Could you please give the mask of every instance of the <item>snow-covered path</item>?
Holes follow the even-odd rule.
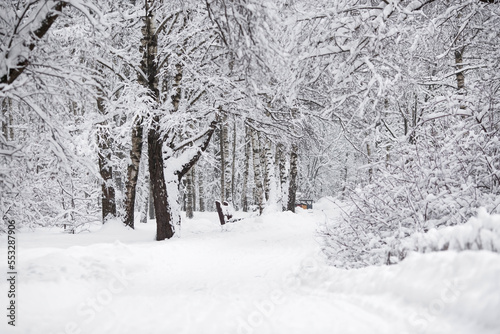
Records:
[[[274,333],[494,333],[499,333],[500,325],[497,315],[500,304],[500,258],[497,254],[473,252],[415,255],[398,266],[369,268],[347,271],[326,266],[315,238],[316,224],[323,214],[302,212],[297,215],[289,213],[275,213],[227,225],[222,232],[215,214],[199,214],[194,220],[185,222],[182,237],[162,242],[151,241],[154,235],[154,224],[138,225],[137,230],[131,231],[112,223],[93,234],[68,235],[37,233],[19,233],[18,325],[13,331],[3,320],[1,333],[11,333],[163,333]],[[0,290],[7,291],[3,281]]]

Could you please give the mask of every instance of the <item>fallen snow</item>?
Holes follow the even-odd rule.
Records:
[[[154,241],[154,222],[136,224],[137,230],[126,229],[118,222],[111,222],[98,231],[73,235],[63,234],[58,231],[18,232],[18,314],[16,327],[7,326],[5,314],[0,327],[0,333],[46,334],[73,333],[91,334],[184,333],[208,334],[241,333],[277,334],[330,333],[500,333],[500,255],[484,251],[444,252],[424,254],[412,254],[400,264],[388,267],[371,267],[355,270],[336,269],[325,265],[316,236],[317,223],[324,219],[324,212],[318,210],[293,213],[272,213],[220,227],[216,213],[196,213],[193,220],[183,219],[183,237],[159,242]],[[6,237],[2,236],[0,271],[6,272]],[[6,281],[0,283],[1,305],[7,305]]]
[[[439,250],[447,249],[454,250],[463,250],[468,249],[475,250],[482,249],[496,252],[500,252],[500,215],[496,214],[489,214],[485,208],[480,208],[476,217],[470,218],[465,224],[454,226],[449,226],[438,229],[434,228],[425,233],[416,233],[402,241],[402,249],[418,250],[423,253]]]

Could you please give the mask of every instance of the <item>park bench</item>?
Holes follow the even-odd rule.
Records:
[[[225,201],[222,203],[219,201],[215,201],[216,207],[220,222],[221,225],[225,225],[227,223],[234,223],[234,222],[242,220],[244,218],[233,218],[234,211],[233,207],[229,203]]]

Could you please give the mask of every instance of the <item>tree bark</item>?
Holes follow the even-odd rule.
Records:
[[[235,191],[236,165],[236,154],[237,134],[237,130],[236,121],[234,118],[233,127],[232,149],[232,157],[230,175],[230,193],[231,203],[232,203],[235,210],[237,210],[238,209],[236,203],[235,195]]]
[[[143,190],[145,194],[142,205],[141,210],[140,222],[143,223],[147,223],[148,219],[148,213],[150,198],[149,176],[145,172],[146,176],[144,178],[145,186],[144,184]]]
[[[157,49],[157,39],[155,25],[154,12],[152,8],[153,4],[153,0],[145,0],[145,10],[144,25],[141,30],[143,35],[141,42],[140,50],[142,53],[142,57],[140,65],[143,74],[138,74],[138,82],[149,90],[149,95],[155,103],[159,97],[156,59]],[[143,118],[139,117],[135,120],[132,132],[132,146],[130,154],[131,162],[128,167],[126,187],[125,206],[125,224],[133,228],[134,224],[135,198],[143,143],[142,138],[143,134],[142,119]],[[148,152],[149,150],[149,139],[151,136],[151,130],[157,131],[157,127],[152,127],[148,132]],[[155,175],[150,174],[151,181],[153,184],[158,181],[154,179]],[[158,159],[158,156],[149,156],[148,161]],[[156,195],[153,187],[153,194],[156,200]],[[161,158],[161,148],[159,152]],[[153,153],[157,154],[156,149]]]
[[[125,216],[124,223],[134,229],[134,216],[135,206],[136,190],[138,178],[140,161],[143,143],[143,134],[142,119],[137,118],[135,121],[134,127],[132,130],[132,147],[130,153],[130,161],[132,162],[128,165],[127,172],[126,190],[125,199]]]
[[[224,126],[224,122],[223,119],[220,123],[220,128],[218,132],[219,134],[219,144],[220,166],[220,199],[221,203],[225,202],[226,201],[225,194],[225,188],[226,190],[225,181],[225,172],[226,170],[225,165],[225,161],[224,132],[223,130]]]
[[[295,212],[296,195],[297,187],[297,164],[298,154],[297,156],[298,149],[297,145],[292,145],[292,150],[290,156],[290,179],[288,195],[288,202],[287,209],[290,211]]]
[[[456,72],[457,88],[460,92],[461,91],[465,88],[465,79],[464,72],[459,70],[463,70],[463,56],[464,48],[455,51],[455,56],[456,70],[461,72]]]
[[[224,191],[224,195],[225,201],[229,202],[233,202],[231,191],[231,175],[230,154],[229,125],[227,119],[227,115],[224,119],[224,125],[222,128],[222,132],[224,144],[224,166],[223,164],[224,172],[224,177],[225,179],[224,184],[225,186]]]
[[[193,203],[192,205],[193,209],[193,213],[197,211],[197,197],[196,188],[197,190],[196,183],[196,178],[197,170],[196,165],[192,167],[190,171],[191,175],[192,189],[192,199]]]
[[[268,201],[269,199],[269,182],[268,184],[269,179],[267,165],[266,160],[267,142],[266,144],[267,139],[265,138],[260,134],[259,135],[259,143],[260,147],[259,152],[259,156],[262,176],[262,184],[264,196],[263,200]]]
[[[198,176],[198,183],[197,181],[198,187],[198,194],[199,206],[199,210],[200,212],[204,212],[205,210],[204,191],[204,179],[203,170],[201,169],[200,168],[197,174]]]
[[[255,189],[254,194],[254,202],[257,206],[259,210],[259,214],[262,214],[263,208],[263,188],[261,171],[260,148],[259,137],[258,133],[254,130],[252,130],[252,138],[253,160],[253,164]]]
[[[13,122],[13,118],[11,113],[12,107],[12,101],[9,97],[4,97],[2,101],[2,133],[5,141],[7,142],[11,140],[14,140],[14,129],[12,126]],[[0,142],[0,144],[4,144],[2,143]]]
[[[220,107],[219,109],[221,113],[220,130],[220,141],[221,181],[221,203],[226,202],[232,202],[231,185],[231,168],[229,156],[230,147],[229,132],[229,128],[227,116]]]
[[[265,139],[265,171],[266,169],[265,177],[266,175],[265,184],[265,188],[267,204],[268,206],[276,204],[277,198],[277,194],[275,172],[275,168],[273,156],[272,143],[270,139]]]
[[[186,175],[186,217],[191,220],[194,216],[194,186],[193,177],[194,167],[190,169],[190,170]]]
[[[368,160],[367,162],[369,166],[368,171],[368,182],[371,182],[373,177],[373,168],[371,164],[372,164],[371,149],[369,143],[366,143],[367,156]]]
[[[285,199],[287,198],[288,194],[287,178],[286,159],[284,152],[284,147],[280,144],[277,148],[277,157],[279,170],[280,186],[280,197],[281,207],[283,211],[287,211],[287,203],[285,203]]]
[[[97,133],[98,157],[99,171],[102,179],[101,190],[102,214],[102,220],[104,224],[108,219],[116,217],[116,208],[115,189],[113,183],[113,171],[111,163],[112,152],[110,143],[111,139],[109,133],[107,121],[104,121],[99,127]],[[98,110],[103,114],[105,114],[104,101],[102,97],[98,97],[97,102]]]
[[[248,187],[249,169],[250,163],[249,163],[251,155],[251,135],[248,127],[245,125],[245,139],[244,150],[245,154],[244,159],[245,163],[244,168],[243,178],[242,197],[242,210],[247,213],[249,208],[248,203]]]
[[[149,219],[155,219],[156,216],[155,215],[154,202],[152,188],[150,178],[148,181],[149,190],[148,203],[149,206],[148,211]]]
[[[153,196],[157,227],[156,240],[160,241],[171,238],[174,234],[174,229],[171,223],[171,211],[169,206],[167,189],[165,180],[163,158],[162,154],[163,142],[158,129],[156,128],[157,124],[153,124],[148,132],[148,144],[149,166],[150,179],[152,180],[151,184]],[[156,123],[160,120],[157,115],[154,120]]]

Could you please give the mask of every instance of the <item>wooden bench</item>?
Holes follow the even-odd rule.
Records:
[[[232,208],[229,204],[229,203],[224,201],[222,204],[220,201],[215,201],[216,207],[221,225],[225,225],[226,223],[233,222],[229,220],[231,220],[233,216]]]

